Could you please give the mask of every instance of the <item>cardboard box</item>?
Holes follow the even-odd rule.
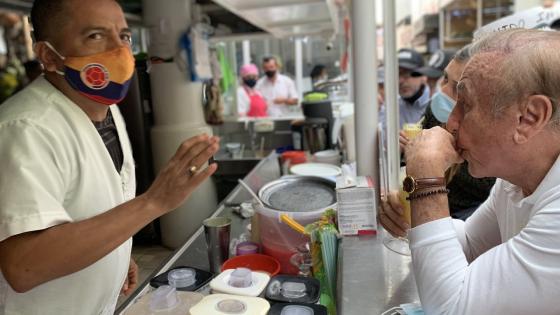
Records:
[[[377,233],[377,222],[376,218],[377,200],[373,180],[369,177],[363,176],[349,179],[348,177],[340,176],[337,180],[336,188],[338,213],[338,222],[339,230],[342,235],[369,235]]]

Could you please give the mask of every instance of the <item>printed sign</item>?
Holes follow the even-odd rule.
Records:
[[[560,18],[560,3],[556,3],[551,7],[547,8],[543,7],[538,7],[517,13],[503,18],[486,25],[482,27],[474,33],[474,38],[475,40],[488,33],[500,31],[517,28],[536,29],[540,29],[548,27],[555,20]]]

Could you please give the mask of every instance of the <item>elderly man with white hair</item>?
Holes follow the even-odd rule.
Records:
[[[406,147],[407,177],[404,182],[412,205],[412,228],[409,233],[414,272],[422,305],[427,314],[560,314],[558,299],[560,288],[560,115],[559,109],[560,91],[560,33],[531,30],[514,30],[492,34],[474,43],[471,60],[467,65],[458,86],[458,101],[448,121],[447,131],[438,127],[426,130]],[[469,172],[476,177],[498,177],[489,197],[466,222],[450,219],[446,187],[435,184],[450,166],[465,160],[469,161]],[[395,226],[405,226],[393,209],[399,209],[397,197],[394,193],[388,198],[393,207],[384,204],[380,220],[387,229],[396,234]]]

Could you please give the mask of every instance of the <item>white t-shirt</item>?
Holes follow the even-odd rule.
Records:
[[[266,76],[258,80],[256,88],[262,95],[266,101],[268,106],[268,115],[272,117],[280,117],[286,115],[292,114],[295,112],[290,108],[297,108],[297,106],[286,105],[282,104],[275,104],[273,99],[280,98],[298,98],[298,94],[295,87],[295,84],[292,79],[282,74],[278,73],[274,82],[268,79]]]
[[[237,90],[237,107],[238,115],[241,116],[246,116],[248,112],[250,109],[250,99],[245,89],[241,86],[239,86]]]
[[[508,182],[498,179],[489,197],[466,222],[445,218],[414,227],[409,234],[412,252],[413,268],[421,301],[426,314],[560,314],[560,304],[558,297],[560,290],[560,157],[539,185],[532,195],[524,197],[520,188]]]
[[[96,128],[85,113],[44,78],[40,77],[29,86],[0,106],[0,163],[2,170],[0,177],[0,241],[17,234],[44,229],[63,223],[80,221],[100,214],[134,197],[135,193],[135,174],[133,158],[123,119],[117,107],[113,105],[110,109],[114,118],[123,152],[123,164],[120,175],[116,170],[111,158]],[[21,295],[12,290],[0,274],[0,314],[46,315],[113,314],[117,300],[128,270],[132,243],[130,239],[95,263],[80,271],[45,283]]]

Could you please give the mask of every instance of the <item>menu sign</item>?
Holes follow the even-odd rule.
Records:
[[[474,38],[475,40],[485,34],[500,31],[517,28],[536,29],[540,29],[548,27],[552,22],[560,18],[560,4],[556,3],[553,6],[545,8],[546,7],[538,7],[517,13],[495,21],[482,27],[474,33]]]

